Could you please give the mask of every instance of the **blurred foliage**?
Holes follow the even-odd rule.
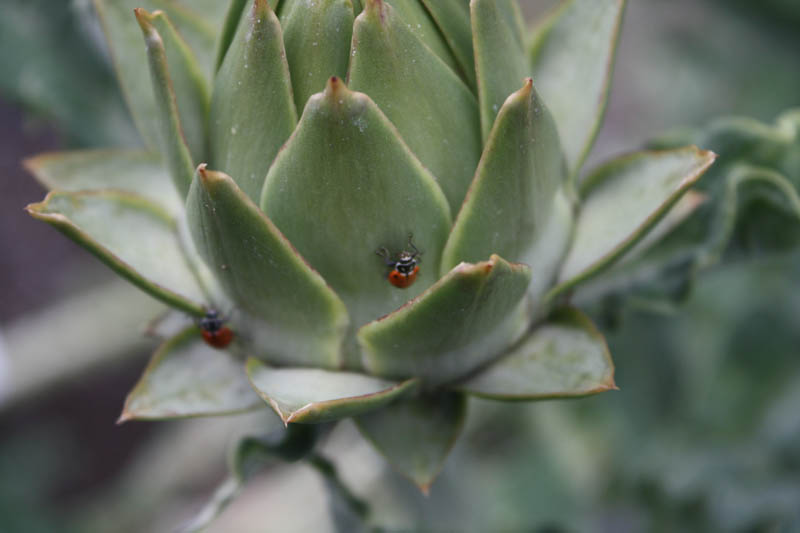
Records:
[[[0,51],[0,69],[4,74],[0,79],[0,95],[4,98],[18,103],[31,111],[33,116],[52,122],[66,136],[70,143],[83,146],[136,145],[139,141],[100,41],[99,26],[86,22],[96,20],[86,12],[91,10],[91,0],[1,0],[0,5]]]

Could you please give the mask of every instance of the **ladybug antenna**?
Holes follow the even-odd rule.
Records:
[[[414,256],[422,255],[422,251],[421,253],[415,245],[414,245],[412,241],[413,235],[414,234],[410,233],[408,239],[408,245],[414,252]]]
[[[387,265],[392,263],[391,258],[391,256],[389,252],[385,247],[382,247],[375,251],[376,255],[383,257]]]

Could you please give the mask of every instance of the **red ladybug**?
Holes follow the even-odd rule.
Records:
[[[217,349],[224,349],[233,341],[234,337],[233,331],[225,325],[225,320],[221,318],[216,310],[208,309],[205,316],[199,322],[199,326],[204,340],[208,345]]]
[[[413,251],[404,250],[397,255],[396,259],[392,259],[390,254],[386,248],[379,249],[376,254],[382,256],[386,264],[390,269],[387,278],[392,285],[398,288],[406,288],[413,284],[416,279],[419,269],[420,257],[421,253],[412,242],[412,237],[410,234],[408,244]]]

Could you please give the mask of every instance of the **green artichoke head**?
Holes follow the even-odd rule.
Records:
[[[286,424],[316,423],[354,417],[359,428],[396,468],[424,488],[433,481],[460,429],[467,395],[515,401],[586,395],[615,388],[612,363],[602,337],[586,317],[567,304],[569,294],[585,281],[649,241],[644,236],[675,218],[659,223],[713,161],[713,154],[692,147],[627,155],[584,173],[581,166],[600,127],[625,0],[567,0],[532,31],[527,31],[516,0],[471,0],[232,0],[224,18],[180,0],[95,0],[122,88],[146,148],[142,150],[96,150],[42,155],[27,162],[31,171],[53,191],[28,211],[75,239],[121,275],[189,319],[165,340],[126,402],[122,419],[149,419],[222,414],[270,406]],[[197,324],[211,310],[225,323],[203,331]],[[234,334],[211,347],[203,341],[222,328]]]

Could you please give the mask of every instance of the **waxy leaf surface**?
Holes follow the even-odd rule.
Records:
[[[257,408],[263,404],[249,385],[243,363],[227,352],[209,347],[203,340],[197,327],[191,327],[164,343],[155,353],[139,381],[127,397],[120,421],[135,419],[159,419],[228,414]]]
[[[474,88],[476,84],[469,2],[464,0],[422,0],[422,2],[437,25],[455,57],[468,84]]]
[[[163,13],[150,14],[137,8],[136,16],[144,36],[158,119],[159,147],[177,190],[185,197],[191,182],[194,164],[192,158],[203,159],[205,152],[205,124],[208,106],[205,88],[190,64],[185,45],[180,45],[180,41]],[[173,63],[177,68],[170,70],[168,57],[177,58]],[[170,47],[169,57],[165,45],[165,37]],[[181,109],[188,110],[182,116]]]
[[[348,322],[346,310],[342,302],[319,275],[308,266],[274,225],[244,194],[227,175],[207,170],[201,165],[187,200],[187,214],[194,243],[237,308],[232,320],[247,326],[250,337],[242,341],[260,349],[270,348],[268,352],[254,354],[274,363],[333,368],[341,364],[341,346]]]
[[[183,201],[179,196],[164,165],[156,154],[139,151],[119,149],[94,149],[40,154],[25,161],[26,168],[47,188],[70,192],[105,189],[112,189],[136,193],[174,213],[183,211]]]
[[[157,299],[192,314],[203,315],[202,307],[206,299],[194,272],[184,253],[176,221],[163,209],[144,198],[130,193],[112,191],[69,193],[55,191],[48,194],[42,203],[28,205],[27,210],[31,215],[52,225],[92,253],[118,273]]]
[[[477,262],[495,253],[511,261],[527,263],[536,277],[540,275],[540,270],[551,270],[561,257],[533,253],[539,252],[538,241],[556,237],[545,231],[555,205],[554,199],[566,176],[566,170],[556,128],[551,116],[533,87],[532,79],[528,78],[523,87],[508,98],[501,109],[488,140],[475,177],[463,206],[458,215],[445,249],[442,264],[442,274],[461,262]]]
[[[162,10],[168,13],[181,35],[191,47],[195,57],[202,61],[206,78],[210,80],[214,42],[214,29],[210,27],[192,11],[175,3],[162,0],[94,0],[94,5],[101,21],[120,85],[137,127],[146,145],[156,151],[159,147],[159,114],[151,83],[146,52],[142,46],[142,35],[134,14],[134,8],[142,8],[149,11]]]
[[[229,49],[215,82],[211,107],[210,126],[211,165],[229,174],[253,201],[258,202],[265,177],[275,155],[294,129],[297,121],[279,21],[265,0],[257,0],[248,10]]]
[[[295,103],[298,113],[301,113],[309,97],[323,88],[328,78],[335,76],[344,79],[347,74],[354,16],[351,0],[319,0],[309,3],[294,1],[287,4],[282,11],[280,17],[286,51],[286,55],[290,69]]]
[[[392,378],[419,376],[433,383],[441,383],[461,377],[500,354],[523,334],[528,324],[527,302],[523,299],[531,277],[530,269],[525,265],[509,263],[494,254],[489,261],[475,264],[463,263],[457,266],[420,297],[387,316],[363,326],[358,334],[365,365],[371,374]]]
[[[433,173],[446,196],[453,212],[459,208],[476,168],[481,149],[477,102],[465,84],[425,46],[417,39],[391,7],[379,2],[363,12],[356,20],[353,36],[353,50],[349,78],[350,87],[369,95],[398,129],[403,139],[425,167]]]
[[[398,383],[351,372],[335,372],[316,369],[286,368],[269,368],[256,359],[250,359],[247,364],[247,372],[252,385],[259,394],[275,411],[285,423],[319,423],[363,414],[383,407],[400,396],[413,390],[418,380],[408,380]]]
[[[361,324],[390,312],[434,283],[438,277],[439,259],[451,222],[447,201],[431,175],[407,149],[388,120],[366,95],[350,91],[337,79],[331,79],[324,93],[311,97],[295,132],[270,169],[262,196],[262,208],[311,266],[317,270],[346,303],[353,325]],[[382,246],[395,254],[406,248],[409,234],[413,234],[413,242],[422,252],[422,263],[416,283],[407,289],[394,288],[386,279],[387,267],[375,251]]]
[[[601,123],[607,102],[625,0],[566,0],[560,8],[541,25],[534,39],[530,52],[533,68],[533,76],[539,90],[550,109],[558,125],[563,145],[572,174],[577,173],[590,149]]]
[[[518,400],[523,401],[552,398],[583,396],[616,388],[613,377],[614,367],[604,339],[587,317],[574,309],[562,309],[532,331],[506,355],[483,369],[474,377],[457,386],[460,391],[492,399],[508,401]]]
[[[471,0],[470,6],[475,63],[479,100],[481,125],[484,140],[488,138],[496,116],[508,96],[518,89],[523,79],[530,76],[530,68],[523,42],[523,22],[520,10],[516,0]]]
[[[461,430],[466,413],[466,400],[461,394],[448,392],[440,393],[399,400],[380,410],[356,419],[356,423],[360,431],[387,460],[394,469],[417,485],[422,491],[427,493],[430,486],[441,470],[447,457]]]
[[[380,11],[387,3],[393,8],[406,28],[422,43],[430,50],[455,73],[461,74],[461,69],[453,54],[427,10],[419,0],[410,1],[406,0],[370,0],[365,2],[365,11]]]
[[[597,169],[583,184],[581,192],[583,199],[578,216],[572,243],[559,275],[559,285],[550,292],[555,294],[582,281],[610,265],[641,239],[700,177],[714,161],[715,154],[692,147],[658,152],[640,152],[616,159]]]

